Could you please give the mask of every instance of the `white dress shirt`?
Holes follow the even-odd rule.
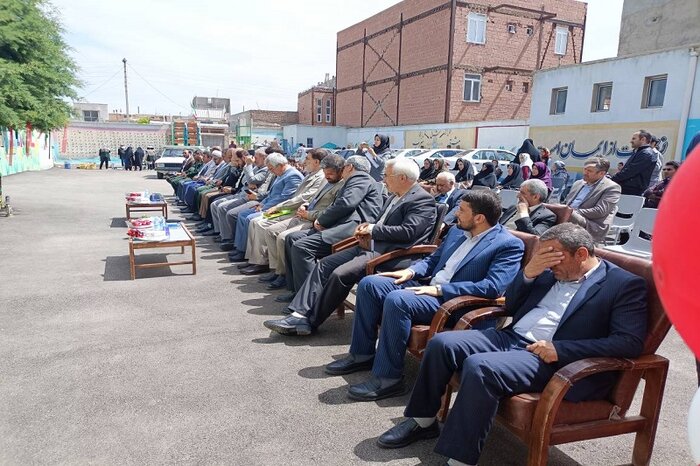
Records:
[[[551,341],[559,325],[562,316],[585,280],[589,279],[593,272],[599,268],[601,263],[599,260],[598,264],[589,271],[581,279],[574,281],[557,281],[537,305],[524,316],[514,325],[513,330],[523,337],[533,342],[541,340]],[[535,279],[525,279],[525,283],[531,283]]]
[[[476,236],[472,237],[470,233],[465,230],[464,234],[467,238],[453,253],[446,262],[443,268],[434,275],[430,283],[432,286],[445,284],[449,283],[456,272],[458,266],[462,261],[484,236],[490,232],[496,226],[493,226]]]

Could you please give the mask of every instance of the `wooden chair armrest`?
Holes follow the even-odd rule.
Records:
[[[655,385],[654,389],[663,391],[663,387],[668,365],[667,359],[657,355],[646,355],[635,359],[602,357],[596,358],[588,358],[570,363],[556,372],[545,387],[541,395],[534,414],[532,425],[537,426],[533,433],[532,442],[539,443],[547,436],[551,429],[561,403],[566,394],[575,382],[595,374],[614,371],[647,371],[651,374],[655,374],[656,382],[651,384],[648,383],[645,389]]]
[[[369,260],[366,266],[366,275],[373,275],[377,267],[382,264],[398,258],[415,255],[428,255],[435,251],[438,246],[434,245],[419,245],[404,249],[398,249],[384,254]]]
[[[332,245],[332,253],[336,253],[350,248],[358,244],[358,240],[354,237],[350,237],[340,241]]]
[[[504,303],[504,298],[493,299],[489,299],[467,295],[464,296],[460,296],[444,303],[439,307],[431,322],[428,339],[432,338],[434,334],[443,331],[445,325],[453,313],[469,306],[481,305],[485,306],[496,306]]]
[[[457,323],[454,328],[454,330],[464,330],[471,329],[473,325],[485,319],[492,318],[507,317],[508,315],[507,311],[502,307],[498,306],[491,306],[477,309],[469,312],[462,317]]]

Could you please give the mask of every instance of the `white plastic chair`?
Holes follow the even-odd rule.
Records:
[[[501,189],[499,193],[501,199],[501,203],[503,211],[504,211],[513,206],[517,203],[517,196],[519,191],[515,190]]]
[[[635,220],[634,225],[630,234],[630,238],[628,242],[622,245],[608,246],[602,246],[606,249],[647,259],[651,259],[652,253],[651,243],[655,219],[657,213],[657,209],[646,208],[642,208]]]
[[[633,228],[637,216],[642,209],[645,200],[643,196],[627,195],[621,195],[620,199],[617,205],[617,211],[614,217],[605,239],[605,245],[610,240],[613,245],[618,244],[621,232],[630,233]]]

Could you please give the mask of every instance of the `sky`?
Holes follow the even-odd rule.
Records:
[[[225,97],[231,98],[232,114],[247,109],[296,110],[297,94],[324,79],[325,73],[335,74],[336,33],[395,4],[398,0],[265,0],[247,1],[213,0],[196,1],[182,0],[51,0],[65,29],[64,36],[80,69],[78,76],[84,85],[77,92],[85,101],[108,104],[110,111],[125,111],[123,58],[127,58],[127,70],[130,113],[189,114],[192,96]],[[589,0],[583,60],[587,61],[616,56],[623,0]]]

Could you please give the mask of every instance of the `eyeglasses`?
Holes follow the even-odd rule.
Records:
[[[669,168],[664,168],[661,170],[666,171],[672,171],[675,169]]]

